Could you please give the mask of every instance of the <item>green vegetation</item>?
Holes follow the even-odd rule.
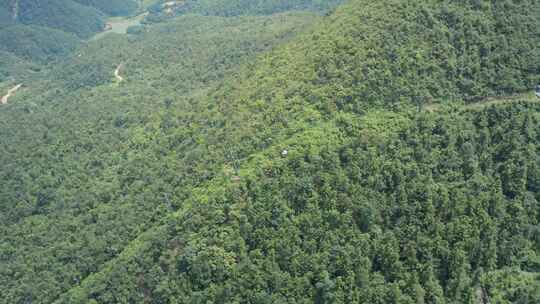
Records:
[[[485,274],[482,278],[482,281],[485,285],[487,289],[492,291],[490,297],[492,303],[535,303],[540,299],[540,295],[538,269],[534,272],[527,272],[519,271],[519,269],[502,269]]]
[[[259,0],[202,0],[158,0],[153,2],[148,7],[150,14],[145,20],[149,23],[160,22],[179,15],[192,14],[196,14],[212,16],[223,16],[260,15],[265,15],[293,10],[309,10],[317,12],[328,12],[336,7],[342,0]]]
[[[24,78],[26,73],[27,75],[29,71],[39,71],[40,67],[32,63],[22,59],[8,52],[0,51],[0,84],[11,79],[20,79]],[[1,96],[4,93],[0,93]]]
[[[122,16],[135,13],[139,4],[133,0],[46,0],[42,1],[28,0],[7,0],[0,3],[0,50],[10,52],[9,56],[15,55],[35,64],[44,64],[53,62],[57,59],[65,57],[81,44],[81,39],[87,39],[104,29],[106,16]],[[2,74],[7,73],[9,69],[4,69]],[[21,76],[12,74],[9,76]]]
[[[107,14],[113,16],[121,16],[128,15],[136,11],[138,7],[137,0],[73,0],[79,3],[87,6],[94,7]]]
[[[168,15],[167,9],[170,8],[176,14],[194,13],[206,15],[228,16],[269,14],[292,10],[309,10],[326,11],[336,7],[343,0],[331,0],[327,1],[315,0],[226,0],[196,0],[176,1],[160,0],[150,7],[152,12],[160,12]]]
[[[414,2],[396,0],[383,2],[369,1],[354,1],[338,9],[320,30],[299,39],[286,50],[264,62],[266,66],[260,70],[272,70],[272,75],[263,75],[267,80],[265,88],[260,90],[271,92],[278,86],[284,93],[289,90],[298,97],[331,111],[336,109],[359,112],[374,106],[399,108],[405,103],[420,106],[431,103],[459,99],[473,100],[489,96],[527,90],[539,81],[538,41],[532,29],[540,27],[538,18],[530,18],[539,14],[539,9],[530,1],[517,4],[494,4],[473,7],[446,1],[432,1]],[[290,70],[295,72],[294,82],[284,81],[273,75],[286,75]]]
[[[103,29],[104,24],[103,19],[103,13],[94,8],[88,7],[69,0],[42,0],[38,1],[30,0],[18,0],[18,21],[23,24],[43,26],[52,28],[75,34],[82,38],[86,38]]]
[[[0,50],[10,52],[19,57],[32,61],[45,63],[55,58],[66,56],[75,49],[79,42],[75,35],[66,33],[62,31],[41,27],[16,25],[0,30]]]
[[[498,109],[491,108],[478,112],[459,112],[390,116],[377,120],[380,125],[396,125],[389,138],[378,137],[378,128],[367,128],[344,116],[334,123],[341,126],[321,125],[268,149],[239,170],[241,182],[231,181],[224,176],[196,191],[185,201],[182,209],[172,215],[158,228],[152,229],[130,244],[121,255],[61,298],[57,303],[83,303],[92,298],[99,303],[136,302],[152,299],[157,302],[191,301],[218,303],[275,303],[293,299],[300,303],[474,303],[476,291],[482,284],[499,303],[514,303],[511,299],[522,299],[522,303],[534,303],[539,299],[537,291],[539,275],[501,272],[498,276],[509,279],[498,281],[489,271],[507,266],[538,272],[538,242],[529,229],[538,225],[538,177],[537,150],[531,150],[527,138],[535,140],[539,122],[538,105],[523,103]],[[280,158],[280,147],[286,147],[290,152],[286,159]],[[478,279],[486,271],[486,282]]]
[[[34,79],[0,108],[0,265],[0,303],[486,303],[536,303],[540,301],[540,103],[524,94],[507,102],[508,96],[527,90],[540,80],[540,22],[537,1],[352,0],[333,10],[335,2],[295,1],[186,1],[186,12],[219,16],[183,15],[158,24],[131,29],[128,35],[111,34],[82,46]],[[330,12],[326,16],[295,11],[299,8]],[[120,66],[123,82],[114,81],[114,71]],[[267,17],[265,13],[296,10]]]
[[[159,122],[153,116],[177,107],[186,107],[185,115],[197,114],[188,110],[188,97],[222,79],[235,66],[280,41],[288,39],[294,30],[300,30],[313,21],[314,16],[309,14],[288,14],[269,17],[232,19],[189,16],[160,26],[130,42],[125,35],[111,35],[90,44],[68,61],[54,69],[44,82],[36,82],[10,100],[10,105],[1,108],[0,136],[4,139],[0,159],[2,165],[0,191],[4,204],[0,204],[1,228],[0,255],[3,267],[0,271],[2,301],[8,303],[28,299],[49,302],[88,275],[99,270],[102,264],[117,255],[129,241],[151,226],[169,211],[153,196],[162,186],[148,192],[146,181],[140,184],[134,174],[145,172],[152,180],[158,180],[163,173],[146,154],[152,152],[144,148],[148,135],[145,124]],[[184,163],[197,161],[193,154],[187,160],[177,159],[167,171],[169,176],[177,174],[185,188],[178,189],[187,193],[201,178],[200,174],[192,174]],[[124,63],[125,83],[113,84],[113,72],[118,63]],[[34,231],[34,241],[20,239],[29,229]],[[192,144],[185,142],[179,149],[187,153]],[[30,268],[22,265],[27,260],[35,260]],[[175,190],[170,185],[166,191],[172,196]],[[177,144],[181,143],[182,134],[177,134]],[[12,277],[13,272],[22,273],[16,278]],[[79,261],[72,264],[65,261],[72,259]],[[43,241],[42,246],[36,243],[37,238]],[[44,177],[40,172],[51,172]]]

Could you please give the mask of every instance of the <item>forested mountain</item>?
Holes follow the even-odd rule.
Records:
[[[2,108],[1,135],[3,142],[0,160],[3,165],[0,179],[8,182],[1,184],[2,202],[19,202],[0,206],[3,239],[1,276],[3,301],[7,303],[22,300],[51,302],[73,284],[101,268],[102,264],[118,254],[129,241],[151,226],[169,211],[156,201],[139,205],[146,197],[146,184],[132,185],[131,176],[141,170],[157,181],[165,172],[144,161],[150,152],[144,147],[146,123],[155,123],[162,114],[178,107],[189,107],[189,100],[231,72],[232,67],[279,42],[290,38],[292,32],[300,30],[313,21],[314,15],[300,14],[255,18],[249,17],[229,19],[212,17],[186,17],[155,28],[130,42],[125,36],[111,36],[92,43],[64,64],[53,70],[47,79],[17,94],[7,106]],[[198,173],[191,177],[187,167],[181,171],[185,192],[202,177]],[[26,242],[18,237],[27,229],[37,229],[35,237],[46,242],[41,245],[32,241]],[[125,67],[122,72],[126,82],[114,84],[113,71],[121,62]],[[31,268],[26,268],[22,263],[40,255]],[[137,132],[142,142],[125,142]],[[71,257],[78,259],[77,263],[65,263]],[[183,115],[194,115],[187,108]],[[108,218],[106,226],[99,218]],[[30,97],[19,105],[17,100]],[[125,164],[113,169],[119,161]],[[72,237],[74,242],[60,240]],[[41,267],[47,268],[47,275],[41,271]],[[109,181],[109,174],[118,175]],[[74,169],[80,176],[71,175]],[[187,156],[194,162],[196,156]],[[12,277],[15,272],[23,276]],[[24,164],[32,158],[35,162]],[[39,172],[49,172],[45,177]]]
[[[174,6],[170,19],[144,25],[127,35],[111,35],[88,43],[69,53],[69,45],[57,49],[68,54],[21,89],[0,110],[0,293],[0,303],[536,303],[540,302],[540,103],[529,91],[540,79],[540,9],[535,0],[509,1],[468,0],[382,1],[371,0],[329,1],[198,1],[156,3],[154,17]],[[28,46],[35,41],[30,31],[26,34]],[[16,58],[28,56],[6,48]]]
[[[20,79],[29,71],[37,71],[40,69],[39,65],[34,64],[20,58],[8,52],[0,51],[0,83],[7,82],[6,80],[10,78]]]
[[[222,16],[228,16],[269,14],[291,10],[311,10],[323,12],[334,8],[344,0],[327,0],[323,1],[319,0],[192,0],[180,1],[176,0],[172,1],[162,0],[157,0],[150,8],[150,12],[158,16],[167,17],[181,14],[194,13],[205,15]]]
[[[109,16],[130,15],[138,9],[138,3],[134,0],[51,0],[1,0],[0,5],[0,50],[10,53],[30,63],[37,64],[42,64],[64,57],[72,51],[80,44],[82,39],[86,39],[103,30],[105,25],[105,19]],[[13,70],[0,68],[0,73],[14,76]]]
[[[18,11],[16,20],[22,24],[43,26],[61,30],[75,34],[82,38],[87,38],[92,34],[102,29],[104,24],[102,13],[93,7],[84,6],[76,2],[69,0],[42,0],[38,1],[30,0],[18,0]]]
[[[3,23],[7,23],[6,19],[9,18],[12,24],[17,24],[34,25],[48,27],[73,33],[83,38],[89,36],[93,33],[102,29],[103,25],[103,13],[94,7],[82,5],[80,3],[70,0],[42,0],[38,1],[32,0],[2,0],[6,2],[2,5],[5,17]]]
[[[112,16],[127,15],[134,12],[138,7],[137,0],[72,0],[82,4],[88,6],[94,7],[107,14]]]
[[[0,49],[4,51],[13,53],[15,55],[32,61],[45,63],[59,56],[65,56],[75,49],[79,42],[76,36],[62,31],[43,27],[16,25],[0,30],[0,41],[11,42],[0,45]]]

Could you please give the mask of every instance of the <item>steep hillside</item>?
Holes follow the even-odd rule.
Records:
[[[138,4],[136,0],[42,0],[38,1],[32,0],[4,0],[0,5],[0,29],[11,25],[18,24],[33,25],[52,28],[66,32],[75,34],[81,38],[86,38],[103,29],[105,16],[119,16],[128,15],[135,12],[138,8]]]
[[[21,79],[30,71],[39,71],[39,66],[28,61],[20,58],[8,52],[0,51],[0,83],[4,83],[10,79]]]
[[[95,0],[47,0],[43,1],[27,0],[5,0],[0,5],[0,50],[12,53],[14,55],[37,64],[49,63],[70,53],[75,47],[81,43],[81,39],[86,39],[98,32],[103,30],[105,23],[105,17],[110,16],[128,15],[136,11],[139,5],[133,0],[109,0],[105,1]]]
[[[402,108],[461,98],[470,99],[522,90],[538,79],[538,63],[529,56],[538,52],[537,29],[528,23],[536,13],[532,3],[503,7],[451,5],[447,13],[473,17],[486,22],[496,15],[498,27],[485,26],[494,31],[518,16],[524,20],[509,27],[525,36],[510,35],[506,38],[529,47],[524,57],[514,47],[493,49],[497,53],[483,57],[476,44],[483,40],[456,40],[473,28],[465,26],[471,21],[464,17],[454,24],[440,23],[436,26],[450,34],[446,39],[425,40],[424,13],[440,16],[439,2],[425,5],[355,1],[337,11],[316,30],[257,60],[208,96],[209,113],[196,120],[194,114],[208,109],[205,102],[188,114],[177,113],[162,118],[168,129],[147,128],[145,146],[168,147],[169,154],[158,148],[153,156],[170,164],[181,155],[173,139],[187,131],[181,121],[197,122],[195,139],[186,140],[192,143],[182,164],[205,182],[185,198],[184,193],[168,196],[167,202],[182,201],[182,207],[131,243],[119,256],[64,296],[57,303],[85,302],[90,299],[103,303],[152,299],[157,302],[266,303],[286,302],[291,299],[299,303],[477,303],[478,294],[507,303],[533,303],[540,299],[538,292],[538,173],[538,104],[518,103],[477,110],[411,114]],[[474,90],[464,84],[470,75],[458,69],[453,75],[445,64],[451,57],[460,60],[478,64]],[[514,87],[492,82],[491,73],[507,77],[508,83],[522,83]],[[513,57],[514,61],[494,67],[490,62],[499,56]],[[394,35],[408,39],[395,46],[387,44]],[[398,109],[398,113],[375,111],[374,107]],[[483,37],[488,41],[497,33],[486,32]],[[179,127],[169,129],[172,116]],[[423,56],[407,57],[414,50]],[[448,53],[433,54],[444,47]],[[395,53],[386,53],[386,48],[395,48]],[[214,163],[222,157],[226,163]]]
[[[540,20],[534,16],[540,15],[540,8],[531,1],[522,1],[518,3],[482,1],[478,7],[454,1],[428,1],[416,2],[395,0],[382,2],[370,1],[355,1],[343,6],[317,31],[300,39],[288,47],[269,57],[250,74],[246,79],[259,79],[253,98],[267,100],[277,95],[276,89],[289,99],[306,100],[326,111],[342,110],[358,112],[373,106],[396,107],[411,103],[419,106],[429,103],[458,99],[473,100],[487,96],[527,90],[540,80],[539,42]],[[237,92],[246,92],[241,88],[251,85],[240,83]]]
[[[82,38],[86,38],[102,29],[104,25],[103,14],[95,8],[84,6],[70,0],[42,0],[38,1],[30,0],[18,0],[18,16],[17,21],[23,24],[49,27],[67,32],[73,33]]]
[[[10,52],[15,55],[30,61],[45,63],[55,58],[66,56],[79,44],[79,39],[74,35],[58,30],[43,27],[16,25],[0,30],[0,49],[6,52]]]
[[[134,12],[138,7],[137,0],[73,0],[79,3],[84,5],[94,7],[107,14],[107,15],[114,16],[127,15]]]
[[[198,0],[176,1],[158,0],[149,9],[151,14],[148,18],[149,21],[159,21],[174,16],[193,13],[198,14],[216,16],[262,15],[275,13],[292,10],[309,10],[321,12],[327,12],[334,8],[344,0],[329,0],[325,1],[315,0]]]
[[[189,107],[188,97],[198,93],[230,73],[232,68],[258,53],[271,47],[312,22],[314,17],[307,13],[255,18],[250,17],[230,19],[190,16],[159,26],[131,41],[124,36],[113,35],[90,44],[57,69],[45,80],[30,84],[10,100],[10,104],[1,108],[0,136],[3,142],[0,160],[2,164],[0,191],[1,195],[0,216],[2,221],[0,257],[4,266],[0,271],[2,303],[11,303],[26,299],[48,303],[89,274],[97,271],[103,263],[117,255],[126,244],[168,212],[161,204],[161,198],[153,198],[146,182],[133,184],[135,175],[144,172],[150,180],[159,180],[162,173],[171,176],[180,164],[171,164],[167,173],[147,162],[155,147],[146,147],[145,123],[155,123],[154,113],[162,114],[174,107]],[[190,176],[187,166],[176,173],[182,175],[183,191],[189,192],[190,187],[198,181],[199,175]],[[119,64],[123,64],[124,83],[115,84],[113,72]],[[171,117],[171,122],[163,122],[163,129],[175,124]],[[28,229],[34,231],[33,241],[29,239]],[[31,260],[32,267],[23,266]],[[76,261],[66,265],[66,259]],[[12,277],[15,272],[23,276]]]
[[[540,301],[540,154],[540,102],[526,100],[480,106],[463,105],[488,97],[525,91],[540,80],[540,23],[537,1],[402,1],[351,0],[323,18],[301,12],[257,17],[206,17],[187,15],[160,25],[140,28],[131,36],[110,35],[88,45],[16,95],[8,105],[0,108],[0,164],[0,249],[0,302],[89,303],[484,303],[535,303]],[[279,1],[269,10],[246,10],[246,14],[284,10]],[[185,5],[228,4],[234,2],[200,1]],[[114,71],[119,68],[123,81],[115,80]]]
[[[408,114],[373,112],[361,119],[343,116],[329,123],[312,127],[255,155],[238,170],[234,179],[226,171],[212,182],[197,189],[183,202],[183,207],[162,221],[162,225],[143,233],[116,258],[54,303],[99,303],[136,302],[267,303],[286,302],[290,299],[302,303],[476,303],[478,292],[503,303],[535,303],[540,299],[539,248],[538,235],[539,213],[538,194],[539,176],[538,148],[539,107],[537,103],[515,103],[508,107],[490,108],[478,111]],[[282,149],[288,149],[287,157],[280,156]]]

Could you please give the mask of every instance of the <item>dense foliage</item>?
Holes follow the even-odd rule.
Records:
[[[86,38],[99,31],[103,28],[104,23],[103,18],[103,14],[95,8],[84,6],[70,0],[42,0],[38,1],[32,0],[18,0],[18,19],[19,23],[43,26],[61,30],[68,32],[73,33],[82,38]]]
[[[536,303],[540,298],[538,287],[540,282],[538,188],[540,181],[538,146],[539,108],[537,104],[517,103],[511,106],[463,112],[455,111],[431,114],[403,115],[375,112],[360,120],[342,117],[334,123],[314,128],[266,150],[239,170],[240,180],[230,181],[225,175],[196,192],[183,203],[184,207],[159,226],[145,233],[135,241],[117,258],[60,299],[59,303],[84,303],[89,300],[105,303],[143,302],[150,299],[156,303],[287,303],[292,299],[297,303],[477,303],[477,292],[485,288],[497,303]],[[280,146],[290,149],[287,158],[280,158]]]
[[[10,52],[19,57],[32,61],[45,63],[50,61],[55,58],[65,56],[72,52],[79,43],[79,39],[74,35],[61,31],[43,27],[16,25],[0,30],[0,50]]]
[[[0,205],[1,237],[0,259],[3,266],[0,271],[2,301],[9,303],[23,300],[49,302],[91,273],[98,271],[102,264],[118,254],[128,242],[150,226],[167,212],[152,196],[159,189],[151,190],[146,183],[134,185],[134,174],[145,172],[153,180],[160,180],[164,169],[153,167],[155,163],[146,163],[145,124],[155,121],[151,116],[185,99],[184,95],[195,94],[224,77],[235,66],[256,54],[289,37],[292,32],[302,29],[314,20],[310,14],[288,14],[269,17],[251,18],[186,17],[157,27],[130,43],[125,36],[115,35],[94,42],[53,71],[46,81],[28,84],[26,89],[16,95],[10,105],[1,109],[0,135],[2,142],[0,160],[2,164],[0,190],[2,201]],[[187,165],[180,171],[186,191],[201,178],[197,174],[190,177]],[[124,63],[125,83],[113,84],[113,71],[119,63]],[[102,75],[108,82],[95,87],[91,80],[81,75]],[[34,231],[33,240],[24,241],[27,229]],[[97,66],[95,73],[89,70],[91,61]],[[169,175],[179,168],[171,164]],[[76,86],[77,81],[87,81],[84,86]],[[33,266],[23,266],[30,259]],[[26,100],[20,104],[16,100]]]
[[[458,99],[476,99],[491,95],[506,94],[529,89],[539,81],[540,69],[540,40],[538,34],[540,27],[540,8],[533,1],[503,2],[481,1],[482,6],[471,6],[453,1],[353,1],[337,10],[319,30],[304,36],[279,54],[271,57],[258,70],[264,71],[271,70],[271,74],[252,74],[248,78],[263,77],[262,86],[253,98],[269,98],[277,88],[291,100],[294,96],[332,112],[336,109],[359,112],[375,105],[398,108],[403,103],[413,103],[420,106],[430,103]],[[294,81],[287,81],[286,74],[295,73]]]
[[[134,12],[138,7],[137,0],[73,0],[79,3],[84,5],[94,7],[107,14],[108,15],[116,16],[123,15],[127,15]]]
[[[29,71],[39,71],[40,67],[26,60],[20,58],[8,52],[0,51],[0,83],[6,82],[12,79],[17,79],[19,80],[23,78],[25,74]]]
[[[0,259],[0,303],[472,303],[535,303],[540,301],[540,105],[526,96],[506,102],[470,103],[475,99],[524,91],[540,78],[539,8],[534,1],[352,0],[325,17],[300,12],[258,17],[227,17],[315,7],[318,2],[294,1],[210,1],[186,2],[196,13],[226,17],[181,16],[162,24],[138,27],[131,35],[110,35],[81,48],[18,92],[7,106],[0,107]],[[114,70],[121,66],[122,81],[114,80]]]
[[[147,22],[158,22],[175,16],[194,13],[203,15],[218,16],[262,15],[276,13],[293,10],[309,10],[319,12],[329,12],[344,0],[247,0],[198,0],[176,1],[159,0],[149,7],[150,15],[146,18]]]
[[[47,0],[43,1],[27,0],[5,0],[0,3],[0,50],[10,52],[9,56],[15,55],[36,64],[50,63],[56,59],[64,57],[69,54],[75,47],[81,43],[81,39],[87,39],[104,28],[106,16],[116,16],[132,14],[138,9],[138,2],[131,0]],[[13,74],[9,76],[21,76]],[[3,73],[8,73],[5,69]]]

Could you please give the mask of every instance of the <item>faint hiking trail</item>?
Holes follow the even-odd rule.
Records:
[[[476,291],[476,299],[478,304],[490,304],[490,300],[489,295],[487,291],[484,287],[478,287]]]
[[[8,99],[13,95],[14,95],[16,91],[20,89],[22,86],[22,84],[19,84],[12,88],[13,89],[8,90],[7,95],[3,96],[2,96],[1,100],[1,104],[4,105],[8,103]]]
[[[120,71],[121,72],[123,68],[123,64],[119,64],[115,70],[114,74],[116,79],[117,79],[119,83],[120,82],[124,81],[124,78],[120,75]]]
[[[467,109],[479,109],[494,105],[516,102],[522,101],[535,102],[539,101],[534,94],[528,93],[523,93],[505,96],[495,97],[488,97],[478,101],[463,105],[462,108]],[[437,111],[445,107],[441,104],[429,104],[424,106],[424,110],[430,112]]]

